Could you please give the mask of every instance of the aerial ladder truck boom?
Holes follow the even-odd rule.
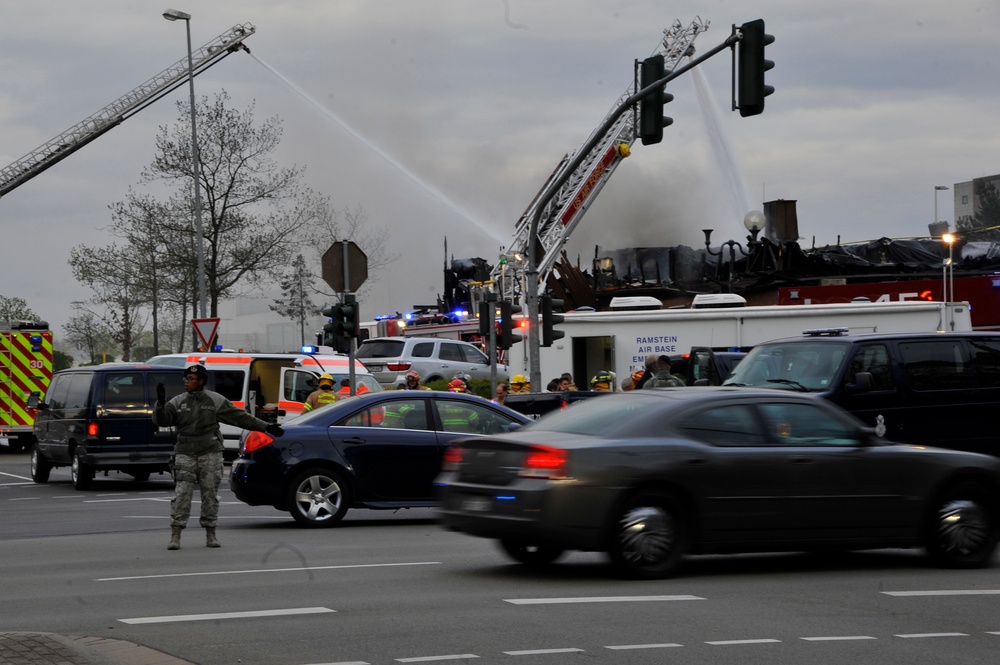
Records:
[[[249,23],[235,26],[191,54],[191,68],[187,56],[91,116],[78,123],[15,162],[0,170],[0,197],[31,179],[124,121],[187,82],[192,71],[195,76],[217,63],[231,53],[241,49],[249,51],[242,41],[255,32],[255,27]]]
[[[635,114],[625,113],[606,131],[595,146],[552,197],[542,211],[535,241],[537,250],[539,279],[543,284],[568,238],[621,161],[630,154],[630,149],[636,138]],[[692,53],[693,42],[700,33],[708,30],[708,23],[697,18],[686,27],[678,20],[668,29],[653,55],[664,54],[666,73],[673,72],[683,57]],[[516,254],[526,257],[531,241],[530,232],[531,221],[536,212],[541,194],[554,182],[560,178],[575,159],[577,151],[565,155],[517,222],[513,241],[502,253],[502,258]],[[520,280],[505,277],[504,270],[511,267],[505,260],[501,260],[490,276],[498,284],[502,299],[515,301]],[[620,106],[632,95],[633,91],[630,87],[616,101],[610,112],[583,144],[587,146]]]

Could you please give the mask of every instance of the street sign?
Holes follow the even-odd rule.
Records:
[[[209,351],[213,350],[211,344],[216,336],[217,330],[220,322],[220,318],[206,318],[204,319],[192,319],[191,322],[198,337],[201,340],[204,350]]]
[[[367,255],[352,241],[334,242],[323,255],[321,260],[322,278],[335,292],[356,292],[367,278],[368,272]]]

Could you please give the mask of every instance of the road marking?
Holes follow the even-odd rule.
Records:
[[[402,563],[368,564],[339,565],[265,569],[237,570],[222,571],[164,574],[102,578],[98,578],[94,580],[99,582],[110,581],[127,581],[166,578],[191,577],[219,575],[252,574],[284,572],[297,572],[311,570],[327,570],[409,566],[434,565],[441,565],[441,562],[404,562]]]
[[[319,663],[308,664],[311,665],[372,665],[366,661],[343,661],[341,662]]]
[[[308,608],[294,608],[278,610],[266,610],[219,613],[180,615],[118,619],[119,622],[132,625],[143,624],[214,620],[227,619],[282,616],[327,613],[332,613],[336,611],[323,607],[310,607]]]
[[[0,476],[5,476],[21,480],[31,481],[31,478],[5,472],[0,472]]]
[[[861,640],[873,640],[877,639],[876,637],[859,635],[860,636],[828,636],[806,637],[799,638],[806,641],[838,641]]]
[[[94,499],[84,500],[83,503],[102,503],[125,502],[163,502],[171,500],[166,497],[161,498],[149,497],[137,497],[135,498],[103,499]]]
[[[1000,594],[1000,590],[993,589],[993,590],[986,589],[984,590],[937,590],[915,591],[898,591],[894,592],[884,591],[879,593],[897,597],[941,596],[979,595],[996,595]]]
[[[539,655],[563,653],[568,653],[583,652],[583,649],[575,648],[562,648],[558,649],[545,649],[533,650],[511,651],[503,651],[505,655],[515,656],[528,655]]]
[[[35,500],[39,500],[42,498],[40,497],[21,497],[19,498],[12,498],[7,500],[12,501],[20,501]]]
[[[646,644],[624,645],[605,646],[606,649],[615,650],[651,649],[658,648],[683,647],[683,644],[671,643],[661,643],[659,644]]]
[[[556,604],[583,603],[624,602],[673,601],[690,600],[705,600],[704,598],[690,595],[668,595],[666,596],[620,596],[596,597],[539,598],[503,599],[506,602],[517,605]]]
[[[401,658],[394,659],[398,662],[410,663],[413,662],[429,662],[447,660],[455,660],[464,659],[479,658],[479,656],[474,654],[453,654],[451,655],[417,657]]]
[[[745,640],[710,641],[704,643],[711,645],[740,645],[751,644],[774,643],[780,643],[782,640],[774,639],[749,639]]]
[[[893,636],[906,639],[911,638],[926,638],[947,637],[970,636],[965,633],[959,633],[933,633],[911,634],[898,634]]]

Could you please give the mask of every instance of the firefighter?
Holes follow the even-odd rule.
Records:
[[[606,370],[602,370],[593,377],[591,381],[592,390],[596,392],[614,392],[613,386],[614,380],[612,373]]]
[[[512,377],[510,384],[510,394],[526,394],[531,392],[531,387],[530,382],[524,374],[517,374]]]
[[[192,365],[184,371],[185,393],[176,396],[168,402],[165,398],[165,386],[161,383],[157,385],[157,401],[152,414],[153,423],[162,427],[176,427],[177,433],[174,454],[175,495],[171,501],[171,537],[168,550],[180,549],[180,536],[190,516],[194,486],[199,485],[201,498],[200,525],[206,529],[206,546],[212,548],[220,547],[216,534],[219,505],[218,492],[223,470],[223,439],[220,428],[220,422],[244,429],[266,432],[275,437],[283,436],[284,431],[279,425],[262,421],[234,405],[222,395],[204,389],[209,373],[203,365]]]
[[[430,390],[429,387],[420,383],[420,374],[415,370],[410,369],[405,376],[405,385],[399,389],[406,390]]]
[[[636,389],[644,374],[644,370],[634,370],[629,379],[622,383],[622,391],[630,391]]]
[[[321,406],[335,402],[339,398],[334,389],[335,382],[331,374],[323,374],[319,379],[319,388],[308,396],[304,404],[302,413],[306,413]]]
[[[464,393],[468,392],[467,391],[466,385],[463,380],[456,378],[448,383],[448,392]]]

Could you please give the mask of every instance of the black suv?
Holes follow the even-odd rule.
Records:
[[[70,466],[73,484],[78,489],[86,489],[99,470],[119,470],[140,481],[148,479],[151,473],[168,472],[170,459],[173,453],[174,433],[172,428],[159,428],[151,421],[151,408],[155,401],[157,383],[164,383],[168,399],[183,392],[183,368],[151,365],[114,363],[91,367],[74,368],[55,373],[42,403],[38,403],[30,465],[32,478],[37,483],[47,483],[52,467]]]

